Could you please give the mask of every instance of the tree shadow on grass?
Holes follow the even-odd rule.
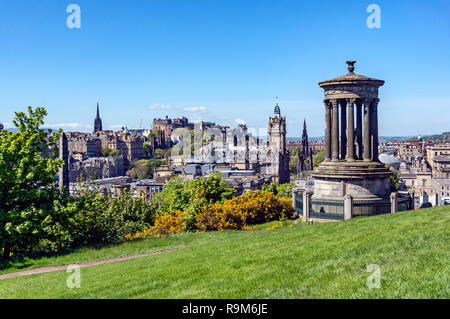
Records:
[[[119,245],[124,243],[124,240],[116,243],[107,243],[86,245],[82,245],[75,247],[69,248],[62,251],[56,252],[41,252],[21,253],[8,258],[0,258],[0,271],[3,270],[12,268],[17,269],[23,269],[36,264],[36,260],[43,258],[61,257],[69,254],[73,253],[82,249],[86,249],[99,250],[107,247],[111,247]]]

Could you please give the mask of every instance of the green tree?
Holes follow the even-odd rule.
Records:
[[[102,154],[104,157],[108,157],[112,151],[113,150],[108,147],[104,147],[106,148],[102,149]]]
[[[121,155],[121,151],[119,150],[112,150],[109,154],[108,156],[113,157],[119,156]]]
[[[399,182],[400,178],[400,174],[394,169],[391,166],[390,169],[393,174],[390,178],[390,186],[391,192],[397,192],[400,188]]]
[[[297,168],[298,154],[298,149],[292,149],[290,152],[289,169],[290,174],[294,175],[297,174],[298,174]]]
[[[278,183],[274,182],[268,185],[264,185],[261,189],[262,192],[270,192],[274,194],[274,195],[278,195],[277,184]]]
[[[313,155],[313,168],[315,168],[319,166],[319,164],[323,162],[325,158],[325,150],[322,150]]]
[[[152,178],[154,173],[155,168],[156,168],[163,164],[165,160],[163,160],[156,158],[152,158],[154,159],[147,160],[145,159],[136,161],[132,163],[132,166],[131,177],[135,179],[143,179]]]
[[[151,145],[147,143],[144,143],[143,146],[143,150],[144,154],[146,157],[150,157],[152,154]]]
[[[41,107],[34,108],[28,106],[28,114],[21,112],[16,112],[13,122],[18,131],[14,133],[7,130],[0,131],[0,247],[3,251],[2,256],[8,258],[11,252],[28,250],[37,244],[45,231],[44,227],[49,218],[58,218],[58,216],[51,216],[53,201],[58,198],[59,192],[54,184],[58,169],[64,164],[61,159],[56,158],[57,147],[55,147],[60,136],[60,131],[51,135],[51,130],[45,130],[40,128],[47,113],[45,109]]]

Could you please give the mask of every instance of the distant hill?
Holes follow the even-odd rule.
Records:
[[[426,141],[450,141],[450,132],[442,132],[444,133],[434,135],[426,136],[425,136],[422,138]]]

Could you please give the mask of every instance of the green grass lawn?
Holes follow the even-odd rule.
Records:
[[[449,263],[450,206],[430,209],[364,218],[358,218],[343,222],[288,225],[283,228],[264,230],[273,224],[258,227],[256,231],[231,231],[187,234],[130,242],[119,245],[97,249],[82,249],[62,256],[33,260],[29,259],[7,266],[1,273],[11,272],[23,268],[74,263],[90,260],[129,255],[174,247],[187,246],[182,249],[162,254],[85,268],[81,268],[81,288],[68,289],[66,285],[68,273],[61,271],[0,280],[0,298],[449,298]],[[378,264],[381,268],[381,288],[369,289],[366,284],[369,274],[366,267],[370,264]]]

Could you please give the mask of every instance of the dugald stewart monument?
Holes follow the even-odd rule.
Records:
[[[353,73],[356,61],[347,61],[348,67],[348,74],[318,83],[320,87],[324,89],[325,127],[325,160],[311,173],[315,181],[313,190],[306,199],[311,210],[310,214],[318,218],[328,218],[323,213],[342,213],[345,209],[348,216],[369,215],[391,212],[392,206],[391,202],[390,179],[392,173],[389,168],[380,162],[378,156],[378,105],[379,101],[378,92],[385,81]],[[350,201],[350,205],[345,205],[345,200]]]

